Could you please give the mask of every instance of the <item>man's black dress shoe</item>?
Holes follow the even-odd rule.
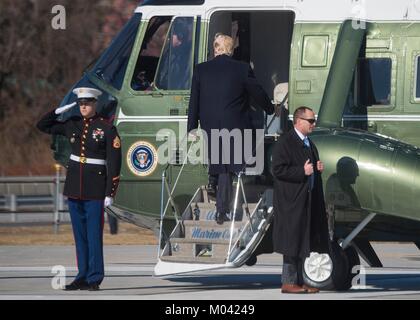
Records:
[[[100,289],[99,285],[97,283],[93,283],[88,285],[88,290],[91,291],[99,291]]]
[[[217,224],[221,225],[222,223],[223,225],[224,221],[230,221],[230,220],[227,215],[228,214],[224,213],[217,212],[216,215],[216,220]]]
[[[89,286],[87,282],[86,281],[76,280],[70,284],[65,286],[64,290],[67,291],[83,290],[87,290]]]

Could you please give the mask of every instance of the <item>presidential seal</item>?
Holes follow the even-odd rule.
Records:
[[[147,142],[143,141],[138,141],[132,145],[129,149],[127,153],[127,165],[131,172],[137,176],[143,177],[152,174],[156,168],[158,163],[158,159],[157,152],[153,145]]]

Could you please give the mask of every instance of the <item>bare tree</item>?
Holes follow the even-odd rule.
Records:
[[[27,174],[48,174],[53,172],[53,160],[50,148],[51,138],[38,132],[35,127],[37,120],[46,112],[56,107],[67,92],[80,77],[87,64],[96,58],[131,15],[138,1],[132,0],[108,0],[94,1],[72,0],[0,0],[0,171],[0,175]],[[56,5],[63,5],[66,10],[66,30],[54,30],[50,24],[54,16],[50,10]]]

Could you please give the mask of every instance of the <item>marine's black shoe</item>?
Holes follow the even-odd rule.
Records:
[[[84,290],[88,290],[89,286],[87,282],[82,280],[75,280],[70,284],[65,286],[64,290],[67,291]]]
[[[99,284],[95,283],[90,284],[88,286],[88,290],[91,291],[99,291],[100,289]]]

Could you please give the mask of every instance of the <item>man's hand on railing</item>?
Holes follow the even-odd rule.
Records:
[[[197,132],[190,132],[188,135],[188,141],[190,141],[195,142],[199,140],[199,136],[198,136]]]

